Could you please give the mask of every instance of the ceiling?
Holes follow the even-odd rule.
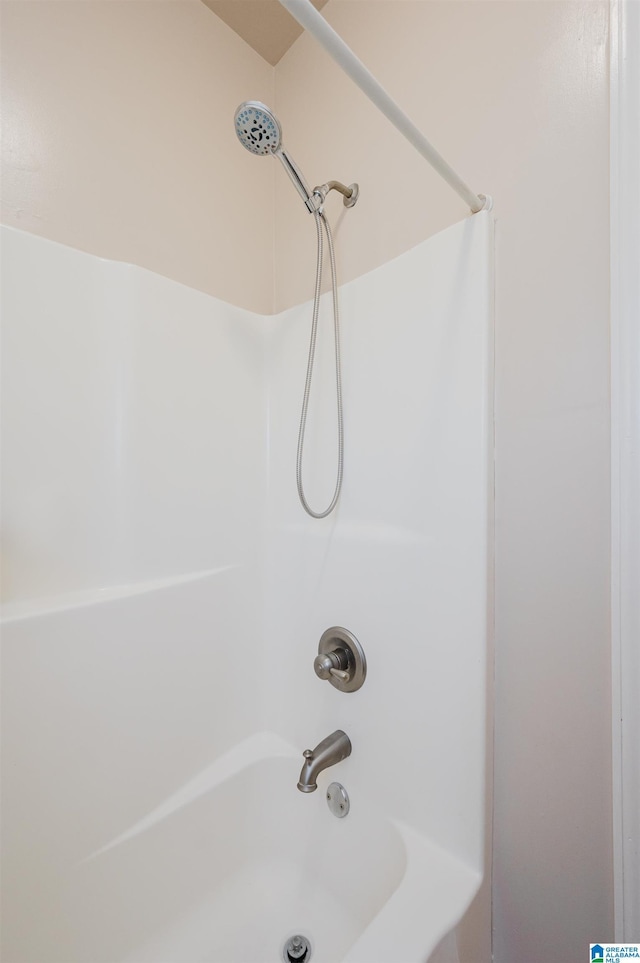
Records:
[[[271,65],[275,65],[302,32],[302,28],[277,0],[203,0],[203,2]],[[316,9],[320,9],[326,4],[327,0],[311,0]]]

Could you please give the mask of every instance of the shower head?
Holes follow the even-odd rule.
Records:
[[[277,118],[267,106],[257,101],[249,101],[241,104],[237,109],[235,115],[235,130],[240,143],[253,154],[260,155],[273,154],[279,158],[296,189],[310,212],[316,212],[322,200],[315,197],[308,187],[300,170],[291,158],[287,155],[282,146],[282,131]]]
[[[236,109],[235,120],[236,133],[241,144],[252,153],[262,155],[276,152],[281,145],[282,135],[280,124],[274,114],[262,103],[255,101],[250,101],[242,104]]]

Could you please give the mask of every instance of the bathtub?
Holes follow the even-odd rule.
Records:
[[[353,797],[348,817],[339,820],[328,811],[322,786],[311,796],[296,791],[301,754],[275,734],[264,732],[244,740],[135,825],[74,866],[65,885],[63,917],[73,918],[69,941],[57,951],[70,963],[279,963],[286,940],[298,932],[309,939],[313,963],[425,963],[434,946],[461,915],[480,883],[478,874],[416,832],[376,810],[374,801]],[[322,776],[339,779],[338,768]]]

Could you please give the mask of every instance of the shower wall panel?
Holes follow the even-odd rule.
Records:
[[[260,317],[140,268],[98,258],[11,228],[2,228],[3,311],[3,601],[12,602],[175,576],[248,561],[253,555],[262,524],[264,480],[263,325]]]
[[[3,959],[42,960],[42,946],[49,946],[47,963],[66,959],[64,911],[55,903],[68,869],[130,825],[233,744],[260,727],[261,701],[259,662],[262,645],[262,575],[265,468],[264,326],[258,317],[139,268],[100,259],[13,229],[2,229],[3,313],[3,567],[4,571],[2,743],[3,789]],[[249,654],[254,671],[239,673]]]
[[[483,864],[486,737],[486,670],[488,650],[493,432],[492,409],[492,279],[493,225],[489,214],[479,214],[458,224],[341,289],[342,314],[345,444],[344,488],[337,511],[325,520],[310,519],[298,503],[295,481],[295,448],[307,353],[311,304],[291,309],[273,320],[270,369],[270,402],[268,622],[270,665],[270,724],[302,748],[313,746],[337,727],[350,735],[354,753],[338,767],[322,774],[318,794],[308,797],[308,806],[323,805],[322,790],[334,777],[345,783],[355,809],[360,798],[374,799],[381,810],[410,824],[480,872]],[[325,297],[302,475],[312,508],[324,508],[332,496],[336,465],[335,389],[329,299]],[[321,633],[334,624],[346,627],[358,637],[368,658],[368,675],[362,690],[348,695],[315,677],[313,663]]]

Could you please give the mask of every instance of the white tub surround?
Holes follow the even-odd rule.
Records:
[[[139,268],[103,260],[13,229],[2,229],[3,417],[3,749],[3,960],[71,963],[67,945],[77,923],[59,910],[73,865],[133,826],[235,744],[263,728],[260,670],[266,439],[263,319]],[[238,676],[250,646],[253,673]]]
[[[266,417],[262,318],[140,268],[100,259],[14,229],[2,228],[3,389],[3,602],[48,597],[78,591],[180,576],[245,561],[254,556],[263,516]],[[211,511],[211,505],[225,505],[224,511]]]
[[[485,731],[490,521],[492,497],[492,216],[481,212],[341,289],[345,431],[345,477],[338,511],[323,521],[308,519],[298,506],[294,472],[296,436],[310,306],[297,307],[274,319],[269,346],[270,439],[267,592],[267,689],[279,695],[267,704],[268,725],[301,748],[311,747],[338,727],[348,734],[354,747],[350,758],[322,774],[308,805],[322,807],[321,793],[335,777],[345,785],[353,802],[365,799],[465,865],[477,882],[463,895],[458,889],[456,919],[461,917],[484,870]],[[318,346],[318,365],[309,417],[305,487],[313,502],[325,501],[335,475],[336,449],[330,337]],[[321,634],[332,625],[344,626],[357,636],[367,657],[367,678],[361,690],[347,695],[315,677],[313,663]],[[413,926],[408,923],[407,940],[422,938],[421,950],[383,957],[368,943],[360,961],[423,960],[451,924],[422,889]]]
[[[312,939],[314,963],[422,963],[462,916],[483,879],[490,504],[492,489],[492,221],[482,212],[342,288],[346,477],[338,511],[323,521],[309,519],[299,505],[295,481],[295,449],[309,326],[309,304],[270,318],[258,318],[129,265],[111,264],[16,231],[4,233],[5,365],[5,498],[8,574],[4,632],[4,954],[14,963],[156,963],[160,959],[222,963],[278,963],[284,939],[300,931]],[[309,499],[322,501],[335,476],[335,432],[329,339],[321,335],[304,460]],[[368,676],[361,690],[345,695],[313,674],[319,637],[331,625],[343,625],[357,635],[367,655]],[[317,793],[296,791],[303,751],[341,727],[354,745],[349,758],[320,774]],[[326,786],[337,778],[352,799],[348,818],[337,821],[325,805]]]

